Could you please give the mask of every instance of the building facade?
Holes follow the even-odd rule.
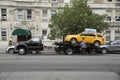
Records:
[[[12,39],[16,40],[17,36],[13,36],[12,33],[16,28],[18,28],[29,29],[31,32],[33,37],[34,36],[42,36],[43,38],[43,40],[49,40],[47,37],[47,36],[49,33],[50,29],[48,28],[49,20],[51,19],[52,15],[54,15],[57,9],[57,7],[62,6],[63,6],[66,4],[70,4],[71,1],[69,0],[0,0],[0,40],[3,41]],[[105,35],[105,40],[107,41],[120,39],[120,0],[88,0],[88,4],[93,11],[93,12],[97,13],[101,15],[103,14],[107,14],[109,16],[107,16],[105,21],[109,23],[111,27],[107,30],[104,31]]]
[[[101,15],[103,14],[107,14],[107,16],[105,20],[107,22],[110,24],[110,28],[109,29],[104,31],[105,35],[105,41],[118,40],[120,40],[120,0],[89,0],[88,6],[89,4],[90,6],[93,11],[93,12],[97,13]]]
[[[49,25],[49,20],[50,20],[52,15],[56,12],[57,7],[61,5],[61,6],[65,4],[63,3],[68,3],[68,1],[60,0],[0,0],[0,40],[10,40],[12,38],[16,39],[16,36],[14,36],[13,37],[12,32],[17,28],[29,29],[31,32],[33,37],[34,36],[42,36],[44,37],[42,38],[47,40],[47,35],[49,32],[48,23]]]

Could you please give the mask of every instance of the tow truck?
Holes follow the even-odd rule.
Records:
[[[76,53],[81,53],[82,54],[81,48],[80,44],[82,39],[86,44],[87,48],[86,49],[86,53],[92,54],[93,52],[96,53],[101,52],[99,50],[99,46],[103,44],[104,44],[104,39],[102,35],[97,33],[95,29],[85,29],[84,33],[82,33],[82,35],[77,34],[75,35],[66,35],[66,36],[62,42],[55,42],[55,51],[59,53],[64,53],[69,55],[73,55],[71,54],[78,52]]]
[[[73,55],[75,53],[83,54],[81,50],[80,41],[79,43],[73,44],[69,42],[56,42],[54,43],[55,47],[54,48],[55,52],[59,53],[59,54],[63,53],[67,55]],[[86,51],[87,54],[93,54],[100,53],[99,48],[95,46],[92,44],[86,43],[87,46]]]

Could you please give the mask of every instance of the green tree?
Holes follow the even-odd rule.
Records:
[[[108,28],[109,26],[109,24],[105,22],[104,21],[104,20],[106,16],[107,15],[100,15],[92,12],[92,11],[88,5],[86,0],[73,0],[72,4],[70,5],[66,5],[63,7],[59,7],[58,10],[52,18],[51,18],[49,26],[50,30],[50,32],[49,37],[60,38],[63,36],[67,35],[68,34],[77,34],[84,31],[85,28],[93,28],[97,30],[99,32],[100,32]]]

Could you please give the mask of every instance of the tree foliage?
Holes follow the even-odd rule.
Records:
[[[100,15],[92,12],[92,11],[88,5],[86,0],[73,0],[72,4],[70,5],[66,5],[63,7],[59,7],[58,10],[52,18],[51,18],[49,26],[50,30],[49,38],[50,37],[59,38],[68,34],[77,34],[84,31],[85,28],[93,28],[97,30],[99,32],[100,32],[108,28],[109,27],[108,23],[104,22],[105,16],[106,15]]]

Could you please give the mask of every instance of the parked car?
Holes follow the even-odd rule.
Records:
[[[111,41],[105,44],[100,46],[99,48],[101,52],[105,54],[111,52],[120,52],[120,40],[113,40],[115,41]]]
[[[81,41],[84,40],[84,42],[91,44],[92,44],[97,47],[103,44],[104,44],[104,38],[102,34],[101,33],[93,32],[82,32],[82,33],[75,35],[68,35],[65,37],[65,41],[68,42],[74,43],[73,44]]]
[[[43,47],[42,39],[40,37],[37,37],[33,38],[27,41],[23,41],[16,43],[16,45],[8,47],[6,51],[6,52],[10,53],[14,53],[17,52],[21,55],[23,55],[27,53],[28,52],[32,52],[36,53],[40,51],[42,51],[44,46]]]
[[[22,55],[26,54],[28,52],[33,52],[31,51],[36,52],[44,50],[43,49],[43,47],[42,38],[38,37],[34,38],[33,38],[27,41],[19,42],[18,45],[15,46],[15,50],[18,51],[19,54]]]

